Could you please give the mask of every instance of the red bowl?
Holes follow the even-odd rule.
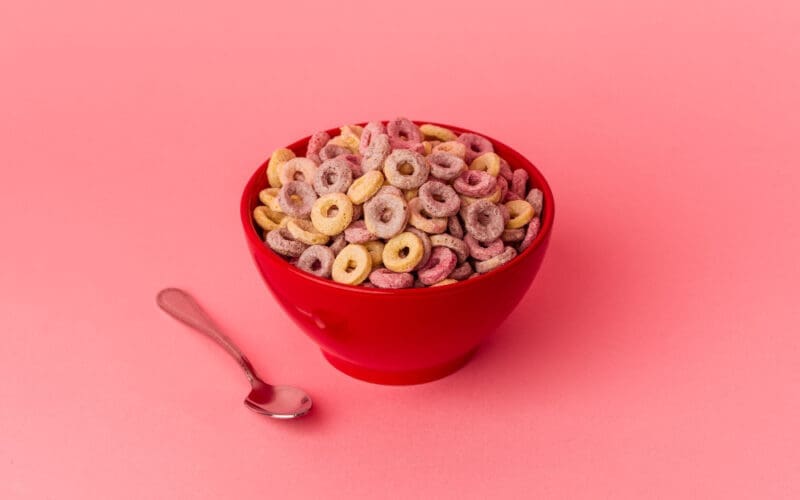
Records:
[[[448,375],[464,365],[482,341],[501,324],[518,304],[530,286],[541,264],[548,245],[554,218],[554,198],[546,180],[534,165],[516,151],[497,140],[487,137],[494,145],[495,151],[515,168],[523,168],[529,172],[532,185],[543,191],[544,201],[541,229],[534,242],[509,263],[489,273],[448,286],[415,289],[385,290],[344,285],[308,274],[287,263],[264,244],[250,214],[259,203],[258,192],[268,186],[265,161],[257,170],[246,185],[241,201],[241,219],[247,243],[257,266],[267,285],[283,309],[320,347],[327,360],[339,370],[358,379],[381,384],[413,384],[426,382]],[[287,147],[299,155],[304,155],[309,136]],[[471,131],[457,127],[442,125],[458,133]],[[329,134],[338,133],[338,129],[330,129]]]

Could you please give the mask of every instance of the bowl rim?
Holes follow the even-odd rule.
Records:
[[[548,182],[536,166],[526,157],[510,146],[487,135],[463,128],[432,121],[411,120],[416,124],[432,124],[450,129],[457,133],[473,133],[481,136],[504,149],[511,151],[523,160],[524,165],[515,165],[516,168],[524,168],[531,177],[532,183],[543,192],[544,207],[542,222],[538,235],[530,245],[510,261],[487,273],[449,285],[418,288],[392,289],[384,289],[342,284],[326,278],[321,278],[301,270],[290,264],[268,247],[259,236],[250,209],[250,201],[253,197],[257,198],[256,186],[262,176],[266,179],[266,168],[270,158],[262,162],[246,183],[240,202],[240,216],[246,239],[252,249],[277,265],[284,266],[288,272],[296,275],[302,279],[328,287],[358,294],[397,296],[449,294],[462,291],[475,286],[499,272],[510,271],[523,260],[530,257],[549,237],[553,224],[555,212],[554,196]],[[309,135],[283,147],[294,150],[307,143],[311,136]],[[339,126],[325,130],[328,134],[340,131]],[[364,126],[367,122],[362,122],[355,125]]]

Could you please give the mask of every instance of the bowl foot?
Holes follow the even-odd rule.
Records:
[[[373,383],[387,385],[406,385],[421,384],[442,378],[453,373],[462,367],[470,360],[476,349],[473,349],[466,354],[442,364],[431,367],[408,371],[381,371],[357,365],[337,357],[323,350],[322,353],[329,363],[342,372],[354,378]]]

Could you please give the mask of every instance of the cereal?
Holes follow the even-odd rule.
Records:
[[[409,213],[409,222],[412,226],[430,234],[434,234],[443,233],[447,228],[447,218],[441,217],[434,217],[424,212],[421,199],[418,197],[408,201]]]
[[[445,279],[455,269],[457,262],[456,254],[448,248],[444,247],[434,247],[432,254],[427,264],[417,271],[418,278],[424,284],[431,285]]]
[[[345,148],[346,152],[342,154],[358,153],[359,151],[360,137],[352,135],[340,135],[331,139],[326,145],[326,147],[331,146],[335,146]],[[320,157],[324,160],[321,153],[320,151]]]
[[[307,248],[300,256],[295,264],[299,268],[311,274],[324,278],[329,278],[331,275],[332,268],[335,257],[334,252],[328,247],[320,245],[312,245]]]
[[[455,215],[460,210],[460,200],[453,188],[448,185],[436,180],[429,180],[419,188],[418,196],[421,201],[422,207],[425,211],[435,217],[449,217]]]
[[[431,255],[432,249],[432,245],[430,237],[427,233],[416,228],[412,227],[408,227],[406,231],[415,235],[419,238],[422,243],[423,247],[423,253],[422,257],[418,263],[413,270],[417,270],[426,264]]]
[[[528,226],[525,236],[523,240],[520,244],[520,251],[524,250],[533,242],[538,234],[540,227],[540,220],[537,216],[537,218],[532,219]]]
[[[295,240],[287,228],[283,227],[269,231],[266,235],[265,241],[272,250],[281,255],[289,257],[299,257],[308,246],[303,243]]]
[[[503,177],[509,182],[511,182],[513,177],[513,173],[511,168],[507,161],[501,158],[500,161],[500,170],[499,177]]]
[[[457,215],[455,215],[448,218],[448,232],[453,236],[460,239],[464,239],[464,229]]]
[[[285,217],[285,214],[272,211],[269,207],[261,205],[255,208],[253,214],[254,219],[259,226],[266,231],[269,231],[278,228],[281,220]]]
[[[378,267],[383,263],[382,259],[382,255],[385,244],[380,241],[369,241],[363,244],[366,248],[370,255],[372,261],[372,265],[373,269]]]
[[[423,135],[418,126],[411,121],[405,118],[397,118],[388,122],[386,128],[391,144],[394,149],[413,149],[419,146],[423,140]]]
[[[453,188],[459,193],[471,197],[479,198],[491,195],[497,188],[497,179],[486,172],[474,170],[465,170],[453,183]]]
[[[414,198],[418,197],[419,191],[419,189],[412,189],[408,190],[404,190],[404,196],[407,201],[409,201]]]
[[[542,212],[543,200],[543,193],[541,190],[534,188],[528,194],[525,199],[532,207],[536,216],[540,216]]]
[[[450,154],[459,158],[463,161],[466,157],[466,147],[463,143],[456,141],[447,141],[433,147],[432,150],[432,154],[439,153],[445,153]]]
[[[355,154],[341,155],[339,159],[345,160],[351,170],[353,178],[360,177],[364,171],[362,165],[362,157]]]
[[[473,170],[484,171],[494,177],[498,177],[501,168],[500,157],[496,154],[492,152],[481,154],[470,163],[469,169]]]
[[[384,268],[376,269],[369,274],[369,281],[378,288],[391,289],[409,288],[413,286],[414,282],[413,274],[405,272],[401,273],[394,272]]]
[[[318,197],[310,185],[301,181],[291,181],[282,185],[278,198],[281,210],[288,215],[302,218],[307,217],[310,213],[314,202]]]
[[[334,255],[337,255],[348,243],[345,238],[345,236],[343,233],[334,237],[329,246]]]
[[[335,236],[343,232],[349,226],[353,219],[353,206],[351,201],[347,196],[342,193],[330,193],[321,197],[314,202],[310,215],[314,227],[321,233],[330,236]]]
[[[280,188],[269,188],[259,191],[259,199],[261,202],[272,210],[278,212],[282,212],[277,198],[280,191]]]
[[[384,184],[379,190],[376,196],[383,194],[390,194],[396,196],[405,198],[405,193],[400,189],[392,185]]]
[[[320,196],[335,192],[340,193],[345,193],[352,183],[353,179],[353,172],[347,160],[338,158],[334,158],[323,162],[317,170],[313,182],[313,186],[315,190]]]
[[[456,238],[454,236],[447,234],[437,234],[430,236],[431,243],[434,248],[439,247],[444,247],[448,248],[454,252],[458,258],[459,263],[463,262],[471,255],[467,245],[464,240]]]
[[[382,185],[384,177],[380,170],[373,170],[367,172],[363,175],[355,180],[347,191],[347,195],[353,203],[358,204],[364,203],[378,191]]]
[[[432,176],[443,181],[449,182],[459,177],[463,171],[467,170],[466,164],[462,159],[455,155],[444,152],[433,152],[425,159],[428,165]]]
[[[487,260],[501,253],[505,246],[500,238],[485,243],[477,240],[471,235],[467,235],[464,240],[465,244],[468,248],[469,253],[472,258],[479,261]]]
[[[494,152],[493,146],[489,140],[479,135],[471,133],[462,133],[457,140],[464,145],[466,150],[465,159],[466,162],[471,164],[474,159],[483,154],[489,152]]]
[[[503,252],[485,261],[480,261],[475,263],[475,268],[477,272],[482,274],[492,270],[503,264],[507,263],[517,255],[517,251],[513,247],[507,246],[503,251]]]
[[[324,161],[332,159],[342,155],[351,154],[354,152],[347,147],[330,142],[320,150],[319,155],[320,159],[324,162]]]
[[[289,221],[286,226],[289,231],[295,240],[299,241],[308,245],[325,245],[329,240],[329,236],[317,231],[313,224],[309,220],[295,218]]]
[[[359,150],[361,154],[366,156],[369,147],[377,136],[386,134],[386,129],[382,122],[369,122],[363,129],[360,138]],[[387,137],[387,146],[388,144],[388,135]]]
[[[526,194],[526,189],[529,178],[529,174],[525,170],[521,169],[516,169],[512,174],[511,186],[510,190],[514,192],[520,199],[524,198]]]
[[[520,228],[514,229],[505,229],[501,235],[501,240],[506,243],[522,241],[524,238],[527,230]]]
[[[534,217],[534,210],[529,202],[522,200],[515,200],[509,202],[504,205],[509,212],[510,218],[506,223],[506,229],[515,229],[520,228],[527,224]]]
[[[307,147],[306,158],[307,158],[313,161],[317,164],[321,163],[321,159],[319,155],[320,150],[331,140],[330,135],[324,131],[320,131],[315,133],[311,136]]]
[[[448,278],[433,284],[429,286],[432,287],[436,287],[449,285],[453,284],[458,283],[458,280],[449,278]]]
[[[406,201],[403,197],[388,193],[377,194],[364,204],[364,221],[369,232],[381,238],[390,238],[398,234],[404,230],[409,218],[409,210]]]
[[[457,135],[449,129],[440,126],[429,124],[424,124],[419,127],[419,129],[425,139],[431,139],[444,142],[447,141],[453,141],[457,140]]]
[[[483,242],[489,242],[500,237],[505,226],[502,213],[496,205],[486,200],[479,200],[467,207],[466,212],[465,223],[467,232],[477,240]]]
[[[384,248],[383,255],[383,262],[385,267],[392,271],[400,273],[411,271],[419,263],[423,256],[424,249],[420,238],[411,232],[403,232],[387,241]]]
[[[375,234],[370,233],[366,227],[365,221],[359,220],[350,224],[344,231],[345,238],[348,243],[364,243],[369,241],[373,241],[379,239]]]
[[[429,168],[423,156],[418,153],[403,149],[397,149],[388,155],[384,163],[383,172],[390,184],[402,189],[413,189],[418,188],[427,180],[429,173]]]
[[[278,172],[281,164],[295,157],[294,152],[286,148],[280,148],[275,150],[270,157],[267,168],[267,175],[270,186],[274,188],[280,188],[282,184],[279,178]]]
[[[454,269],[448,276],[448,278],[456,280],[460,280],[467,279],[474,271],[472,265],[468,262],[463,262]]]
[[[333,263],[331,275],[334,281],[345,284],[356,285],[364,281],[368,276],[372,267],[372,262],[368,251],[363,245],[355,244],[349,244],[339,252]]]
[[[281,164],[278,169],[279,180],[284,185],[292,181],[303,181],[309,184],[312,184],[316,174],[317,168],[317,164],[307,158],[297,157],[289,160]]]

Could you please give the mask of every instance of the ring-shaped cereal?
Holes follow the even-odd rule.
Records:
[[[522,228],[518,228],[514,229],[505,229],[501,235],[501,240],[506,243],[518,242],[523,240],[526,234],[526,230]]]
[[[469,169],[472,170],[485,171],[494,177],[498,177],[501,167],[500,157],[496,154],[492,152],[485,153],[475,158],[470,164]]]
[[[432,287],[436,287],[449,285],[454,284],[459,282],[459,280],[450,278],[449,277],[445,279],[431,285],[429,286]]]
[[[282,227],[270,231],[266,234],[265,241],[272,250],[281,255],[288,257],[299,257],[308,246],[300,241],[295,240],[286,227]]]
[[[329,240],[329,236],[318,231],[310,220],[294,218],[287,223],[286,227],[293,237],[296,240],[308,245],[325,245]]]
[[[359,148],[360,138],[352,135],[340,135],[332,138],[325,146],[335,146],[344,148],[347,151],[341,154],[359,153]],[[320,152],[320,158],[324,160],[322,156],[322,149]]]
[[[418,197],[418,189],[411,189],[409,190],[405,190],[404,193],[404,198],[408,201],[409,201],[414,198]]]
[[[454,252],[458,258],[458,262],[464,262],[470,254],[467,244],[461,239],[455,238],[454,236],[447,234],[438,234],[430,236],[432,247],[444,247],[448,248]]]
[[[413,286],[414,278],[411,273],[397,273],[384,268],[373,270],[369,276],[369,281],[378,288],[389,289],[394,289],[409,288]]]
[[[352,285],[357,285],[364,281],[368,276],[372,267],[372,261],[368,251],[363,245],[355,244],[349,244],[341,250],[335,259],[332,268],[332,279],[337,282]]]
[[[352,151],[347,147],[336,144],[329,142],[319,152],[319,156],[322,162],[335,158],[339,156],[348,154],[352,154]]]
[[[486,172],[475,170],[465,170],[453,183],[453,188],[459,193],[468,196],[478,198],[491,195],[497,188],[497,179]]]
[[[317,164],[322,163],[319,154],[320,150],[331,140],[330,135],[324,131],[318,131],[310,137],[305,156],[313,161]]]
[[[438,179],[449,182],[459,177],[467,169],[467,165],[462,159],[455,155],[444,152],[434,152],[425,158],[428,165],[432,176]]]
[[[460,239],[464,239],[464,230],[462,225],[459,220],[458,216],[455,215],[448,218],[448,232],[453,236]]]
[[[334,237],[329,246],[335,257],[348,243],[345,238],[343,233]]]
[[[378,135],[386,135],[386,129],[382,122],[369,122],[363,129],[360,138],[359,150],[361,154],[366,156],[369,147]],[[389,145],[388,136],[387,135],[386,144]]]
[[[282,184],[279,177],[279,168],[281,164],[295,157],[294,152],[286,148],[280,148],[275,150],[270,157],[267,168],[267,174],[269,185],[274,188],[280,188]]]
[[[486,200],[479,200],[467,207],[465,215],[465,224],[467,232],[477,240],[486,243],[494,240],[500,237],[505,227],[503,216],[500,208],[496,205]]]
[[[316,276],[324,278],[330,278],[333,263],[335,259],[335,254],[329,247],[321,245],[312,245],[307,248],[300,256],[295,264],[298,268]]]
[[[403,197],[387,193],[382,194],[377,194],[364,204],[364,221],[369,232],[381,238],[390,238],[398,234],[404,230],[409,218],[409,211],[407,203]]]
[[[396,187],[389,184],[385,184],[380,188],[378,192],[375,196],[378,196],[384,194],[389,194],[400,197],[404,198],[404,192],[400,189]]]
[[[540,216],[542,212],[543,206],[543,192],[536,188],[532,188],[525,198],[531,205],[534,210],[536,216]]]
[[[487,242],[480,242],[471,235],[468,234],[464,239],[465,245],[467,246],[470,256],[476,260],[480,261],[487,260],[503,252],[505,246],[500,238]]]
[[[464,159],[467,163],[471,164],[474,159],[485,153],[494,152],[494,148],[491,142],[484,137],[473,133],[463,133],[458,137],[458,141],[466,146],[466,154]]]
[[[344,231],[345,240],[349,243],[353,243],[362,244],[369,241],[373,241],[378,239],[378,237],[370,232],[366,227],[364,220],[357,220],[351,223]]]
[[[454,189],[450,186],[437,180],[430,180],[419,187],[418,196],[421,201],[423,209],[432,216],[437,217],[449,217],[459,212],[461,201]]]
[[[474,270],[470,262],[464,262],[456,267],[448,276],[449,279],[459,280],[463,280],[467,278],[473,274]]]
[[[340,158],[334,158],[323,162],[317,170],[313,182],[313,186],[316,192],[321,196],[331,193],[345,193],[353,181],[353,173],[350,165],[347,160]]]
[[[404,149],[399,149],[390,153],[384,162],[383,171],[390,184],[402,189],[412,189],[419,188],[427,179],[430,171],[423,155]]]
[[[466,155],[466,147],[463,143],[456,141],[448,141],[437,145],[432,148],[432,154],[441,152],[453,155],[463,160],[465,159]]]
[[[344,137],[355,137],[360,139],[364,129],[364,127],[357,125],[345,125],[340,127],[340,135]]]
[[[347,191],[347,195],[354,204],[362,204],[378,192],[383,183],[384,177],[380,170],[373,170],[365,173],[360,177],[354,180]]]
[[[530,221],[526,231],[525,237],[520,244],[520,251],[524,250],[530,245],[539,233],[540,225],[540,219],[537,217]]]
[[[513,175],[512,169],[508,163],[505,159],[501,158],[500,172],[499,176],[505,178],[509,182],[511,182]]]
[[[380,241],[368,241],[363,244],[369,253],[372,261],[373,270],[379,266],[383,264],[382,255],[385,244]]]
[[[268,206],[272,211],[283,212],[278,201],[278,196],[280,192],[280,188],[267,188],[259,191],[259,199],[263,205]]]
[[[271,210],[269,207],[261,205],[255,208],[253,214],[254,219],[259,226],[266,231],[270,231],[279,228],[281,220],[285,217],[285,214]]]
[[[433,217],[426,214],[422,206],[422,202],[418,196],[408,202],[409,212],[409,218],[408,223],[414,227],[430,234],[437,234],[445,232],[447,228],[447,218],[441,217]]]
[[[353,206],[351,201],[347,196],[342,193],[330,193],[321,197],[314,202],[310,213],[311,221],[316,229],[321,233],[330,236],[335,236],[341,233],[349,226],[353,219]]]
[[[524,199],[527,191],[527,184],[529,179],[529,175],[527,171],[523,169],[515,169],[512,174],[511,189],[520,199]]]
[[[477,272],[482,274],[492,270],[510,261],[517,255],[517,251],[513,247],[507,246],[501,253],[485,261],[480,261],[475,263],[475,268]]]
[[[419,262],[413,270],[417,270],[424,266],[427,262],[432,252],[433,247],[429,235],[423,231],[413,227],[408,227],[406,231],[415,235],[419,238],[422,243],[423,247],[423,255]]]
[[[422,142],[424,138],[420,128],[409,119],[400,117],[389,121],[386,126],[387,134],[391,140],[404,143],[409,143],[413,144]]]
[[[316,193],[310,184],[300,181],[291,181],[282,185],[278,198],[281,210],[288,215],[295,217],[304,218],[308,216],[317,197]]]
[[[419,237],[410,232],[403,232],[387,241],[384,248],[383,255],[383,263],[385,267],[392,271],[400,273],[408,272],[414,269],[423,257],[424,250],[423,245]]]
[[[311,185],[315,177],[317,169],[317,164],[313,161],[307,158],[297,157],[289,160],[281,164],[278,170],[280,180],[283,186],[289,182],[299,180]]]
[[[447,128],[431,124],[424,124],[419,127],[419,129],[425,139],[431,139],[443,142],[457,140],[457,136],[454,132]]]
[[[515,200],[509,202],[504,205],[508,210],[510,218],[506,223],[506,229],[514,229],[523,227],[526,224],[534,217],[534,210],[530,203],[524,200]]]
[[[457,264],[457,258],[455,253],[448,248],[439,246],[433,249],[432,254],[427,264],[417,271],[417,276],[422,283],[429,285],[439,282],[447,278],[450,273],[454,270]]]

